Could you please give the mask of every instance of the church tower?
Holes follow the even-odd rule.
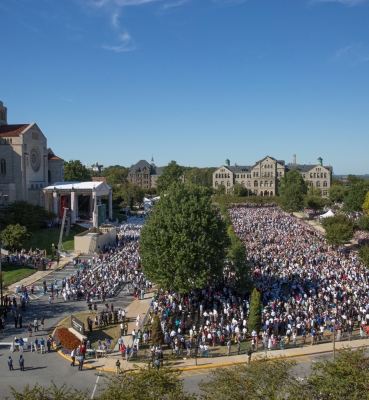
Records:
[[[7,125],[7,108],[3,106],[3,102],[1,100],[0,102],[0,126],[3,125]]]

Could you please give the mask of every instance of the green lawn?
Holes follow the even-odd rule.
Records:
[[[41,229],[34,232],[33,233],[31,240],[24,244],[23,247],[27,250],[31,248],[33,249],[38,248],[42,250],[46,249],[47,257],[51,257],[52,253],[52,243],[57,247],[59,241],[60,229],[56,228],[44,228],[46,229]],[[68,237],[63,236],[63,246],[64,250],[74,250],[74,236],[79,233],[83,232],[86,229],[79,227],[74,227],[70,229],[70,233]]]
[[[92,348],[97,349],[98,340],[102,340],[100,341],[103,342],[109,337],[111,341],[111,349],[115,349],[114,348],[120,336],[120,324],[112,324],[104,327],[98,328],[93,327],[93,331],[91,332],[88,331],[87,321],[87,317],[90,316],[93,320],[97,314],[87,312],[83,313],[72,314],[85,324],[85,336],[87,336],[90,341]],[[71,319],[67,318],[58,326],[60,327],[71,328]]]
[[[23,267],[12,265],[6,266],[8,265],[2,265],[2,270],[4,278],[4,286],[6,287],[26,277],[31,275],[37,271],[36,269],[28,267]]]

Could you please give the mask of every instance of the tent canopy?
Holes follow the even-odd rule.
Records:
[[[333,210],[327,210],[329,211],[324,214],[320,216],[323,218],[332,217],[335,215],[332,211]]]

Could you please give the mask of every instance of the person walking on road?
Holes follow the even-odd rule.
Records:
[[[39,323],[37,318],[35,318],[34,321],[34,329],[36,333],[38,330]]]
[[[44,329],[44,317],[42,316],[40,320],[41,328],[43,331]]]
[[[13,365],[13,361],[11,356],[9,356],[7,360],[8,365],[9,369],[10,370],[14,370]]]

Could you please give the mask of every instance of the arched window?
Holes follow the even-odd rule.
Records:
[[[320,187],[320,181],[317,181],[316,183],[316,187]]]
[[[242,186],[245,186],[245,182],[243,180],[241,183]]]
[[[227,180],[227,185],[228,187],[231,186],[230,182],[228,181]]]
[[[218,181],[216,181],[215,184],[216,188],[218,185]]]
[[[328,186],[327,181],[324,181],[323,183],[323,187],[327,187]]]
[[[324,172],[324,178],[328,177],[327,176],[326,172],[325,174]]]
[[[264,184],[264,186],[266,186],[267,187],[269,183],[267,180],[266,180]]]
[[[254,182],[254,187],[258,187],[258,182],[256,179]]]
[[[273,187],[273,181],[270,181],[270,187]]]
[[[6,175],[6,163],[5,159],[1,159],[0,162],[0,171],[2,175]]]
[[[260,187],[263,187],[263,181],[260,181]]]

